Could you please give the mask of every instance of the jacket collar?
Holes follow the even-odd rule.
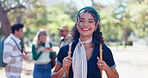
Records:
[[[10,38],[12,38],[19,43],[20,43],[20,39],[16,37],[11,33],[10,36]]]

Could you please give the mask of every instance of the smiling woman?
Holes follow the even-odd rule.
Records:
[[[67,77],[68,78],[101,78],[101,74],[100,70],[104,70],[109,78],[117,78],[119,77],[115,67],[116,67],[111,50],[105,45],[103,39],[102,34],[100,31],[100,27],[99,23],[100,21],[100,17],[97,12],[93,7],[85,7],[81,9],[80,9],[77,14],[77,18],[76,23],[72,30],[72,33],[71,33],[73,41],[69,44],[66,45],[61,48],[57,57],[57,64],[54,71],[52,75],[52,78],[60,78],[63,76],[64,72],[68,72]],[[100,59],[101,54],[99,54],[99,49],[101,50],[102,49],[103,51],[103,60]],[[71,58],[70,56],[68,56],[69,51],[69,47],[72,42],[71,54]],[[102,45],[100,49],[99,47],[100,47],[100,43]],[[71,69],[66,69],[69,68]]]
[[[77,27],[80,34],[80,37],[84,38],[82,39],[87,38],[91,38],[92,36],[92,34],[97,27],[96,25],[95,27],[95,21],[93,17],[90,13],[83,13],[85,14],[81,14],[79,19],[77,23]]]

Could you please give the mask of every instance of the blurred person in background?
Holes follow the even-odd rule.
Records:
[[[3,59],[4,63],[8,64],[5,66],[5,69],[7,78],[21,78],[22,66],[22,60],[25,59],[26,59],[26,55],[27,53],[26,51],[22,49],[20,44],[21,40],[18,38],[22,38],[24,34],[23,29],[24,25],[20,23],[15,23],[17,24],[12,25],[11,29],[12,33],[7,37],[4,43],[4,48],[3,52],[4,51],[3,55]]]
[[[70,39],[68,35],[69,35],[69,27],[65,25],[62,26],[58,28],[59,32],[59,34],[61,37],[60,43],[59,44],[59,48],[60,48],[65,45],[69,43]],[[66,77],[66,71],[65,74],[64,73],[63,77]]]
[[[52,61],[51,63],[52,59],[50,57],[50,53],[53,52],[52,48],[52,44],[49,40],[49,37],[47,32],[43,29],[42,29],[38,31],[34,39],[32,47],[32,53],[33,59],[35,62],[33,74],[33,78],[51,78],[51,73],[52,65]]]
[[[60,36],[62,37],[60,41],[59,46],[60,48],[64,45],[70,42],[68,40],[66,37],[68,36],[69,32],[69,27],[65,25],[64,25],[58,28]]]

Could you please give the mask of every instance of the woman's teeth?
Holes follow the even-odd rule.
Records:
[[[84,30],[91,30],[89,29],[81,29]]]

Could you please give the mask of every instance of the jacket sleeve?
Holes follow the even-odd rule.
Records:
[[[37,60],[40,56],[42,53],[43,52],[36,53],[35,45],[32,45],[32,52],[33,60]]]
[[[50,41],[49,45],[50,43],[50,48],[52,48],[52,43]]]
[[[9,64],[11,64],[16,63],[21,61],[22,57],[21,56],[15,57],[11,55],[13,50],[14,46],[11,42],[10,40],[8,43],[8,41],[4,43],[3,57],[3,62]]]
[[[105,45],[104,44],[103,49],[104,57],[103,55],[104,59],[104,60],[110,68],[115,68],[116,66],[113,56],[113,55],[110,49]]]

